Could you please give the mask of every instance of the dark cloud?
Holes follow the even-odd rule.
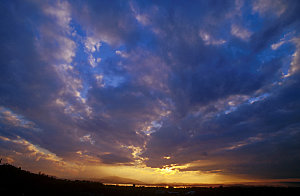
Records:
[[[120,1],[112,1],[107,0],[103,1],[93,1],[87,2],[83,1],[73,4],[74,18],[79,21],[86,30],[89,35],[92,35],[114,46],[116,46],[124,43],[129,44],[132,42],[137,42],[139,39],[139,34],[136,30],[138,27],[133,15],[130,10],[130,6],[128,2]]]
[[[53,98],[53,96],[60,88],[60,80],[55,75],[55,71],[49,66],[48,62],[43,62],[39,56],[34,44],[35,40],[35,29],[34,25],[26,22],[32,20],[35,15],[39,16],[39,12],[35,5],[28,4],[24,5],[21,3],[4,2],[1,6],[1,16],[2,20],[1,25],[1,46],[1,71],[1,105],[5,105],[22,110],[26,110],[32,107],[34,108],[42,106],[48,101]],[[29,14],[27,13],[36,13],[34,14]]]
[[[129,163],[134,160],[129,159],[131,158],[120,156],[121,155],[109,154],[103,154],[105,155],[101,155],[100,157],[103,163],[108,164],[126,163]]]

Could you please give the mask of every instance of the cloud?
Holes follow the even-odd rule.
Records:
[[[132,15],[128,13],[129,9],[128,3],[120,1],[110,2],[112,1],[100,1],[102,2],[94,1],[82,3],[73,4],[73,8],[74,18],[81,23],[83,28],[86,28],[88,34],[96,38],[115,46],[122,43],[124,41],[134,42],[138,35],[135,31],[137,27],[134,19]]]
[[[257,12],[262,15],[266,15],[271,13],[272,14],[276,14],[278,17],[286,11],[286,6],[284,2],[285,1],[277,0],[273,1],[269,0],[255,0],[257,1],[253,1],[253,6],[252,8],[254,12]]]
[[[1,154],[5,154],[6,156],[5,158],[6,162],[16,164],[21,164],[23,168],[30,168],[34,172],[39,172],[42,170],[46,170],[50,173],[47,174],[55,174],[58,172],[64,171],[66,173],[63,175],[67,175],[79,169],[80,165],[75,164],[66,162],[61,158],[45,149],[35,145],[19,137],[15,139],[11,139],[4,137],[0,136],[0,150]],[[34,167],[29,164],[34,162]],[[8,146],[11,150],[6,150]],[[5,147],[2,146],[7,146]]]
[[[228,114],[225,113],[203,122],[193,125],[188,118],[182,120],[177,127],[167,129],[163,127],[153,135],[153,139],[148,145],[145,155],[153,158],[148,160],[148,165],[155,167],[159,167],[171,163],[161,158],[162,156],[169,155],[173,158],[172,163],[186,164],[198,160],[203,160],[210,161],[213,169],[221,170],[225,173],[251,175],[256,177],[267,178],[268,176],[272,178],[287,178],[291,176],[295,177],[299,176],[298,170],[293,160],[298,160],[299,145],[297,141],[299,134],[298,128],[299,124],[297,118],[299,111],[297,105],[298,94],[293,91],[297,88],[299,81],[299,76],[295,76],[291,81],[286,81],[285,85],[277,87],[277,93],[252,104],[244,103],[236,110]],[[282,159],[282,152],[289,152]],[[203,168],[198,167],[191,170],[198,170],[202,171]],[[190,136],[191,129],[195,129],[195,132]],[[189,126],[184,125],[185,121],[188,121]],[[268,159],[263,158],[268,154]],[[264,167],[269,167],[262,172]],[[289,142],[288,146],[285,142]],[[271,164],[276,161],[276,164]],[[294,107],[289,106],[294,105]]]
[[[291,75],[292,74],[297,73],[299,71],[300,63],[300,38],[294,38],[293,41],[294,42],[296,46],[296,50],[294,54],[293,53],[293,58],[291,64],[290,63],[290,68],[287,75],[286,76],[286,77]]]
[[[103,163],[108,164],[124,163],[130,163],[132,160],[130,158],[119,156],[121,155],[109,154],[103,154],[105,155],[101,155],[100,157]]]
[[[231,27],[231,34],[243,40],[248,40],[250,37],[252,33],[248,30],[241,27],[237,25],[233,24]]]
[[[215,40],[214,38],[210,38],[212,37],[208,34],[202,31],[199,32],[200,36],[205,43],[205,44],[210,45],[210,44],[215,45],[220,45],[226,43],[226,41],[221,39],[219,40]]]

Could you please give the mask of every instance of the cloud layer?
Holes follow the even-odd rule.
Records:
[[[248,179],[275,179],[300,178],[300,171],[297,165],[300,160],[300,71],[299,2],[295,0],[283,1],[279,0],[273,1],[266,0],[248,1],[211,1],[188,2],[176,1],[53,1],[49,2],[25,1],[2,1],[0,7],[0,45],[0,155],[8,162],[24,165],[32,170],[47,168],[53,175],[63,171],[71,173],[82,172],[87,167],[123,166],[144,169],[154,168],[179,172],[195,172],[199,175],[214,174],[237,176]]]

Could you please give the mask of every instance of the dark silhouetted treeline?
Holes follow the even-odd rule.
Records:
[[[208,188],[199,187],[185,188],[174,188],[152,187],[136,187],[104,185],[98,182],[58,179],[41,173],[35,174],[21,169],[8,164],[0,165],[0,195],[7,196],[22,195],[26,196],[37,195],[54,195],[52,196],[61,195],[67,195],[96,196],[107,196],[109,195],[132,196],[170,195],[185,196],[183,195],[216,196],[264,196],[268,195],[277,196],[300,195],[300,188],[294,187],[286,188],[288,187],[248,187],[244,186]]]
[[[13,166],[8,164],[3,164],[5,165],[0,165],[0,195],[90,195],[85,193],[86,191],[97,194],[100,193],[100,188],[104,185],[98,182],[82,181],[75,181],[59,179],[41,173],[37,174],[32,173]]]

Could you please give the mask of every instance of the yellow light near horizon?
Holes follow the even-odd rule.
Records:
[[[223,184],[231,182],[240,182],[240,179],[230,176],[226,176],[216,173],[202,173],[198,171],[180,171],[179,169],[187,166],[170,165],[162,168],[152,168],[144,166],[143,167],[135,166],[102,166],[98,168],[105,172],[106,176],[116,176],[133,179],[141,181],[147,183],[151,184],[168,183],[174,183],[195,184],[216,184],[221,183]],[[91,172],[94,170],[90,170]]]

